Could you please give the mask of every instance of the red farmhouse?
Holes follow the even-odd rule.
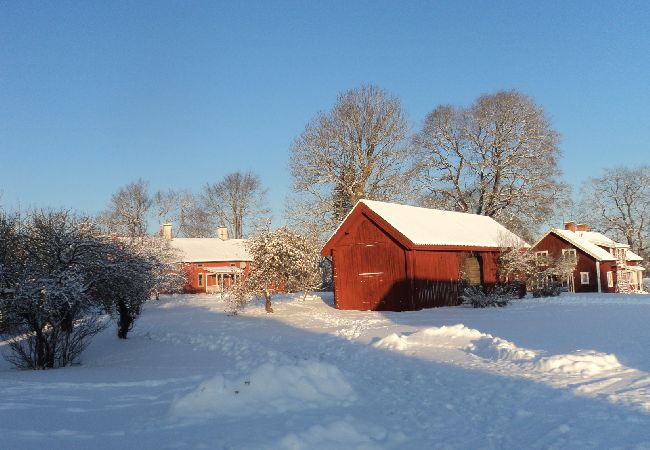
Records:
[[[505,242],[527,246],[522,240],[491,218],[477,215],[415,207],[361,199],[355,206],[323,248],[322,255],[332,257],[335,303],[338,309],[402,311],[459,304],[459,284],[463,279],[471,284],[493,285],[497,280],[496,256]]]
[[[618,292],[625,293],[643,291],[643,272],[644,268],[639,265],[644,259],[629,250],[629,245],[616,242],[601,233],[589,231],[587,225],[573,222],[567,222],[564,229],[552,229],[539,239],[532,247],[540,261],[547,256],[559,257],[567,253],[577,256],[577,266],[573,273],[565,280],[560,280],[570,291],[579,292],[606,292],[611,293]]]
[[[220,292],[237,282],[248,274],[252,258],[246,248],[244,239],[228,239],[226,228],[220,228],[218,234],[220,238],[172,238],[171,224],[164,224],[161,231],[162,235],[170,240],[170,246],[178,251],[180,259],[180,263],[188,278],[184,291],[189,293],[212,292]]]

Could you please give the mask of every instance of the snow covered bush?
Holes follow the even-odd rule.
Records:
[[[513,299],[519,298],[519,286],[514,283],[508,283],[504,284],[498,284],[492,287],[484,287],[481,285],[468,285],[463,288],[461,295],[461,299],[464,304],[469,304],[475,308],[496,307],[504,307]]]
[[[142,305],[153,296],[157,296],[159,292],[179,292],[185,281],[185,276],[178,266],[167,241],[158,237],[139,237],[126,239],[104,239],[100,256],[86,266],[86,272],[89,282],[89,291],[93,298],[110,314],[117,319],[117,336],[122,339],[126,339],[128,334],[141,311]]]
[[[272,294],[279,292],[290,292],[303,291],[305,297],[312,291],[320,286],[322,278],[319,269],[319,248],[315,241],[285,227],[274,230],[266,230],[251,238],[248,242],[248,247],[253,259],[249,273],[244,281],[231,290],[232,305],[235,310],[244,305],[252,296],[260,295],[264,297],[266,312],[273,313],[272,302]]]
[[[556,258],[551,256],[545,256],[543,260],[538,260],[536,266],[536,270],[528,279],[529,290],[532,292],[534,297],[541,297],[558,296],[564,290],[571,290],[571,285],[573,281],[573,273],[577,265],[577,257],[568,254]]]
[[[88,294],[83,268],[97,248],[96,229],[89,221],[75,217],[67,211],[36,211],[28,214],[25,219],[4,217],[0,222],[0,274],[3,290],[11,292],[0,297],[0,313],[3,323],[4,337],[8,339],[12,353],[4,356],[11,362],[20,368],[44,369],[69,365],[78,357],[88,343],[88,339],[101,330],[100,310]]]
[[[9,342],[10,354],[4,356],[17,367],[37,369],[55,368],[72,364],[87,345],[91,337],[102,329],[104,312],[110,313],[118,318],[118,336],[124,339],[139,314],[142,303],[158,290],[172,291],[175,285],[181,286],[184,279],[169,261],[174,258],[167,254],[159,242],[144,238],[138,241],[122,241],[101,235],[97,227],[89,220],[77,217],[67,211],[32,211],[21,217],[10,217],[0,213],[0,332]]]

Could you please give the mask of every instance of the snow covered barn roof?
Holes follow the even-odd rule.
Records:
[[[643,258],[635,253],[628,249],[627,251],[626,249],[626,257],[625,255],[626,261],[643,261]]]
[[[617,259],[611,253],[595,244],[585,237],[580,234],[585,233],[599,234],[599,235],[609,239],[599,233],[587,232],[574,232],[570,230],[553,228],[539,239],[533,246],[534,247],[545,238],[548,234],[553,233],[599,261],[614,261]]]
[[[218,238],[175,238],[170,241],[170,246],[180,251],[182,258],[182,262],[208,262],[231,261],[252,261],[252,258],[245,245],[246,239],[238,239],[222,240]]]
[[[368,208],[387,223],[415,246],[443,246],[466,247],[497,248],[505,246],[529,246],[523,240],[490,217],[473,214],[433,209],[362,199],[355,206],[343,222],[341,226],[355,210],[363,206]]]

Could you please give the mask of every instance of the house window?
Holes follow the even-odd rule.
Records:
[[[580,277],[582,286],[583,285],[588,285],[589,283],[589,273],[587,272],[580,272]]]
[[[536,251],[535,253],[536,257],[537,265],[541,266],[546,264],[548,259],[548,251]]]
[[[562,249],[562,256],[565,257],[571,257],[576,258],[576,249],[570,248],[568,249]]]
[[[613,287],[614,285],[613,279],[613,275],[612,271],[609,271],[605,274],[607,275],[607,279],[608,287]]]
[[[199,287],[203,287],[204,285],[204,274],[200,273],[198,275],[198,285]]]

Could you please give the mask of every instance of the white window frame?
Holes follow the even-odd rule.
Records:
[[[608,287],[614,287],[613,274],[613,272],[612,271],[608,271],[606,272]]]
[[[564,258],[567,254],[572,256],[575,258],[577,258],[577,252],[575,248],[568,248],[566,249],[562,249],[562,255]]]
[[[542,266],[546,264],[549,254],[548,250],[543,250],[545,251],[536,251],[535,254],[536,259],[536,263],[538,266]]]
[[[203,273],[199,273],[198,276],[198,285],[199,287],[203,287],[204,285],[204,275]]]
[[[590,280],[589,279],[589,272],[580,272],[580,277],[581,285],[588,285]]]

